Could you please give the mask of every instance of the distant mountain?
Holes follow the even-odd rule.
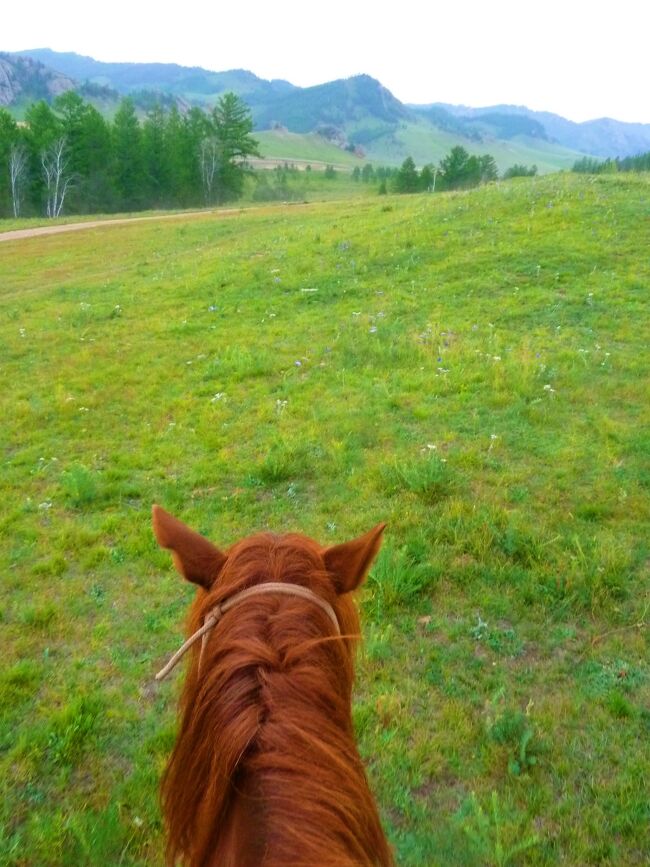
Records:
[[[316,132],[329,141],[373,159],[395,163],[410,155],[420,164],[438,159],[457,143],[476,153],[491,152],[502,167],[518,162],[536,163],[541,171],[570,167],[573,161],[584,154],[602,157],[630,155],[650,150],[650,124],[630,124],[608,119],[577,123],[547,112],[536,112],[520,106],[497,105],[480,109],[435,102],[427,105],[404,105],[378,81],[365,74],[306,88],[297,87],[284,80],[265,81],[249,71],[239,69],[220,72],[165,63],[107,63],[74,53],[61,53],[45,48],[0,55],[0,105],[19,107],[41,97],[51,101],[58,93],[74,88],[102,110],[111,113],[121,95],[131,94],[143,114],[156,103],[178,105],[182,111],[193,105],[211,107],[226,90],[235,92],[249,104],[257,130],[285,130],[301,134]]]
[[[497,115],[512,118],[525,118],[541,127],[549,141],[558,143],[567,148],[600,157],[626,156],[633,155],[650,150],[650,124],[623,122],[608,118],[603,118],[577,123],[552,113],[533,111],[523,106],[503,105],[481,108],[471,108],[466,106],[437,103],[429,106],[412,106],[419,113],[441,111],[468,129],[473,129]]]
[[[370,119],[374,122],[393,124],[412,118],[412,113],[379,82],[366,74],[306,88],[296,88],[290,92],[267,103],[253,106],[253,116],[259,128],[268,128],[277,123],[295,132],[306,133],[322,125],[345,127],[350,124],[358,124]]]
[[[213,103],[224,92],[233,91],[245,99],[251,106],[268,101],[297,89],[287,81],[266,81],[245,70],[233,70],[222,72],[212,72],[199,67],[186,67],[175,64],[157,63],[107,63],[73,53],[61,53],[45,48],[19,52],[20,56],[32,58],[81,82],[85,81],[108,86],[122,94],[155,90],[173,94],[195,104]]]
[[[267,81],[243,69],[215,72],[198,67],[185,67],[175,64],[153,63],[107,63],[73,53],[61,53],[46,48],[23,51],[20,55],[40,62],[77,81],[107,86],[122,94],[138,94],[142,91],[158,91],[176,95],[191,104],[211,105],[224,93],[233,90],[250,106],[257,129],[266,129],[279,125],[296,132],[307,133],[321,126],[342,126],[371,117],[392,124],[411,115],[410,111],[377,81],[365,75],[306,88],[299,88],[284,80]]]
[[[476,141],[481,141],[486,137],[490,137],[508,140],[521,136],[548,141],[549,137],[543,125],[533,118],[497,110],[485,112],[479,115],[463,114],[454,110],[459,107],[435,104],[430,106],[410,106],[414,112],[444,130],[465,136]]]

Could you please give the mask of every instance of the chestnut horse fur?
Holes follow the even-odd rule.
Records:
[[[303,598],[270,593],[254,596],[228,611],[210,633],[198,672],[198,644],[193,647],[182,693],[180,731],[162,782],[162,802],[167,834],[167,862],[199,867],[351,867],[359,865],[391,867],[394,863],[355,742],[351,714],[354,653],[359,634],[359,618],[351,594],[362,582],[381,545],[384,523],[350,542],[326,548],[303,535],[260,533],[240,541],[224,552],[159,507],[153,506],[153,529],[160,546],[170,550],[178,572],[199,587],[188,620],[188,635],[199,629],[209,609],[244,589],[265,582],[285,582],[305,586],[332,605],[343,635],[337,636],[329,617],[320,607]]]

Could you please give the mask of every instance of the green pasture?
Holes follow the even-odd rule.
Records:
[[[28,217],[8,218],[0,219],[0,233],[18,230],[23,230],[47,226],[66,225],[84,222],[107,221],[122,219],[136,219],[174,215],[183,215],[183,210],[161,210],[103,214],[68,214],[52,219],[45,215]],[[196,214],[196,209],[189,209],[186,214]],[[214,211],[217,209],[212,207],[209,211]]]
[[[349,166],[350,170],[358,165],[362,167],[365,161],[352,153],[336,146],[322,136],[315,133],[300,134],[291,132],[285,129],[255,131],[254,136],[259,143],[261,153],[267,158],[286,159],[313,160],[317,162]]]
[[[236,201],[206,208],[174,209],[160,209],[135,212],[100,214],[73,214],[51,219],[44,215],[38,216],[0,219],[0,233],[18,230],[83,222],[88,222],[134,218],[138,219],[173,215],[181,217],[186,214],[193,219],[202,210],[206,211],[206,218],[215,218],[219,212],[229,215],[234,211],[277,205],[283,207],[288,203],[282,199],[290,198],[292,204],[345,200],[360,198],[377,198],[379,182],[365,183],[354,181],[350,170],[335,169],[334,177],[327,177],[322,167],[311,171],[297,170],[287,172],[286,189],[279,192],[276,201],[257,201],[254,194],[261,183],[272,190],[278,186],[278,172],[273,169],[258,170],[246,178],[242,198]]]
[[[178,645],[193,590],[178,577],[150,531],[150,504],[159,503],[223,546],[260,529],[301,531],[325,543],[341,542],[387,520],[385,544],[360,598],[364,629],[353,712],[360,746],[399,865],[640,865],[649,863],[650,689],[648,660],[650,428],[648,374],[650,261],[647,254],[650,183],[643,177],[552,175],[451,194],[371,198],[114,226],[0,244],[0,439],[3,457],[0,562],[0,865],[160,865],[164,844],[156,788],[174,740],[181,671],[159,686],[152,676]]]

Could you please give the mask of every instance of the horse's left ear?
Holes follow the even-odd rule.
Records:
[[[212,543],[157,505],[152,506],[152,522],[154,534],[161,547],[171,550],[174,563],[179,573],[187,580],[209,589],[219,574],[226,560],[226,556]]]
[[[376,555],[381,547],[382,537],[386,524],[381,523],[367,533],[351,541],[325,549],[323,553],[323,557],[327,570],[332,576],[335,582],[338,593],[345,593],[356,589],[363,582]]]

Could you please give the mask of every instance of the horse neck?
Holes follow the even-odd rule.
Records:
[[[298,600],[278,599],[251,605],[244,616],[236,618],[208,645],[202,676],[194,672],[187,684],[182,731],[165,780],[164,797],[168,820],[173,826],[173,812],[185,807],[189,827],[179,851],[191,852],[191,865],[231,865],[341,864],[391,864],[390,856],[354,739],[351,717],[352,655],[348,640],[328,636],[326,615]],[[344,622],[353,616],[343,613]]]

